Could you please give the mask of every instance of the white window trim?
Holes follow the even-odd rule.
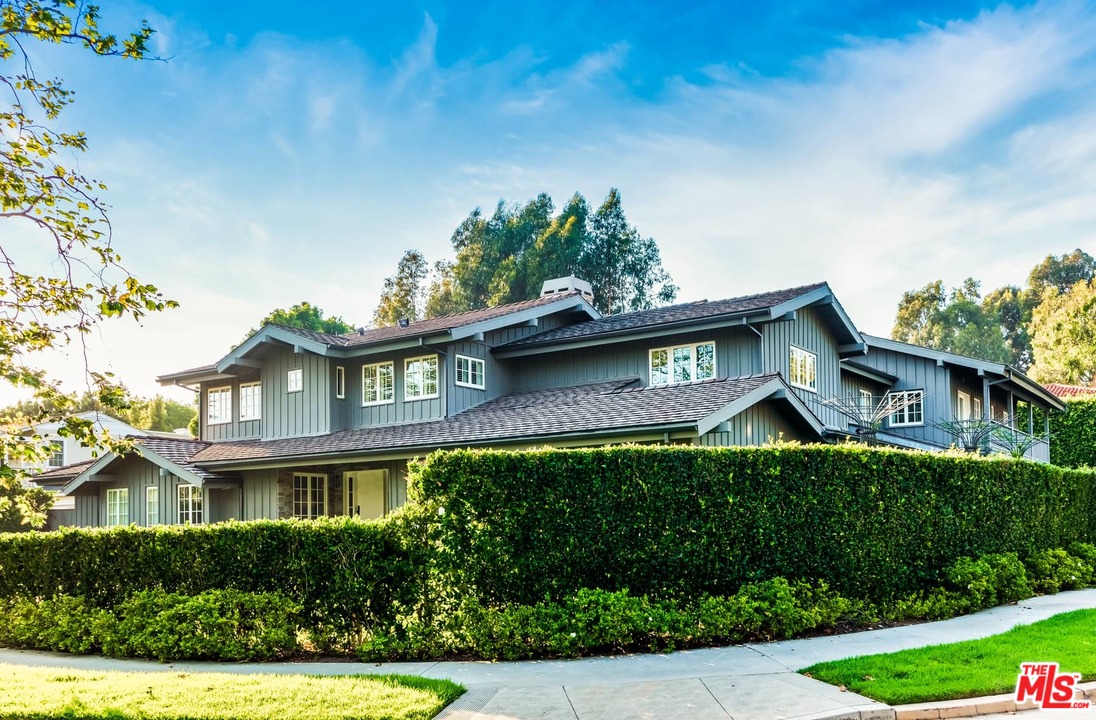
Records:
[[[205,414],[208,426],[218,425],[232,424],[232,386],[219,386],[209,388],[206,393]],[[225,411],[225,415],[224,419],[214,420],[210,418],[210,397],[215,393],[220,393],[227,392],[227,402],[224,407]]]
[[[303,391],[303,369],[301,368],[287,370],[286,392],[289,393],[299,392]],[[294,383],[294,378],[297,378],[296,387],[293,387]]]
[[[863,412],[870,413],[874,412],[875,408],[874,396],[871,389],[859,388],[859,394],[858,401],[859,409]]]
[[[246,421],[261,420],[262,410],[261,381],[242,383],[239,387],[239,408],[240,412],[239,421]],[[252,416],[245,416],[244,388],[259,387],[259,401],[256,414]]]
[[[345,399],[346,395],[345,367],[341,366],[336,366],[336,399]]]
[[[63,467],[66,465],[66,450],[63,438],[48,438],[50,455],[45,459],[46,467],[52,468]],[[53,459],[59,455],[60,457],[60,464],[54,464]]]
[[[396,395],[394,365],[394,361],[388,361],[384,362],[368,364],[362,366],[361,401],[362,407],[376,406],[394,404]],[[386,365],[392,367],[392,397],[388,399],[380,399],[373,401],[367,401],[365,397],[366,390],[365,375],[367,370],[371,368],[379,368]],[[378,373],[378,391],[380,390]],[[380,396],[380,391],[377,395]]]
[[[188,483],[180,483],[177,487],[177,491],[176,495],[178,519],[179,524],[201,525],[205,523],[206,510],[205,503],[205,494],[200,486],[192,485]],[[183,518],[182,497],[184,488],[189,488],[188,493],[189,497],[188,500],[191,504],[190,514],[193,515],[193,493],[196,489],[199,494],[199,501],[201,504],[201,519],[196,522],[192,520],[184,521]]]
[[[984,416],[983,405],[983,398],[976,395],[973,395],[971,399],[971,419],[978,420],[982,420]]]
[[[404,402],[410,402],[440,398],[441,376],[441,363],[438,363],[438,355],[428,355],[404,359]],[[407,393],[408,386],[407,381],[408,367],[411,363],[421,361],[430,360],[434,361],[436,374],[435,383],[435,390],[434,394],[409,396]]]
[[[106,492],[106,523],[108,527],[117,527],[129,525],[129,513],[128,488],[108,488]],[[120,517],[121,522],[112,522],[112,516],[111,511],[112,505],[121,507],[123,511]],[[120,502],[112,502],[111,497],[120,498]]]
[[[310,520],[322,517],[326,517],[328,512],[329,499],[328,490],[328,477],[326,474],[314,473],[293,473],[293,488],[294,492],[293,505],[293,518]],[[309,516],[298,515],[296,504],[296,487],[298,478],[307,478],[309,483],[308,491],[309,493],[309,499],[305,504],[309,511]],[[323,484],[323,501],[324,511],[322,515],[317,515],[313,516],[311,513],[312,504],[311,499],[311,482],[317,479],[321,479]]]
[[[454,369],[454,381],[457,386],[475,389],[485,389],[486,373],[486,365],[485,361],[479,358],[457,354]],[[483,383],[479,384],[462,382],[458,379],[460,377],[459,364],[461,360],[465,360],[469,361],[469,376],[474,377],[475,373],[472,372],[472,363],[478,363],[480,367],[480,375],[483,379]]]
[[[789,384],[794,387],[815,393],[818,393],[818,371],[817,354],[800,347],[793,345],[789,345],[789,369],[788,378]],[[792,379],[792,354],[796,351],[802,353],[812,360],[814,381],[816,386],[807,385],[796,382]]]
[[[145,522],[146,526],[153,526],[161,524],[159,501],[159,486],[155,485],[150,485],[145,487]],[[150,508],[155,508],[155,519],[151,519]]]
[[[705,378],[700,381],[718,377],[718,364],[716,343],[712,340],[684,344],[652,348],[648,349],[648,385],[653,386],[664,386],[678,384],[685,384],[698,381],[697,376],[697,348],[706,345],[712,345],[712,355],[713,373],[712,378]],[[673,372],[673,350],[682,348],[691,348],[690,358],[691,362],[690,369],[691,380],[675,382],[672,378]],[[654,383],[653,378],[653,370],[652,355],[660,351],[667,351],[668,359],[668,381],[664,383]]]
[[[907,395],[916,393],[920,395],[921,411],[922,420],[915,422],[904,422],[896,423],[893,419],[895,414],[888,415],[888,426],[893,428],[902,427],[911,427],[924,426],[924,399],[925,395],[923,389],[913,389],[901,391],[892,392],[891,395]],[[907,417],[909,416],[909,411],[912,405],[908,405],[900,411]]]

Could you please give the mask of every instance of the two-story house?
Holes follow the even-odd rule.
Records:
[[[825,283],[718,301],[703,301],[603,317],[592,307],[589,284],[573,278],[547,282],[539,299],[335,336],[268,324],[214,364],[161,376],[160,383],[184,385],[200,392],[201,432],[198,441],[151,438],[142,442],[142,456],[106,456],[80,471],[65,490],[76,498],[75,525],[211,522],[232,518],[311,518],[323,515],[381,516],[406,502],[406,462],[438,448],[475,447],[589,446],[623,442],[710,445],[757,445],[779,438],[826,442],[856,436],[857,426],[839,399],[852,392],[866,404],[893,403],[878,439],[900,445],[945,447],[951,444],[932,432],[927,411],[951,413],[950,390],[927,385],[884,358],[883,341],[861,335]],[[1057,400],[1011,369],[969,367],[951,355],[955,373],[990,373],[986,406],[1019,398],[1044,408],[1057,408]]]

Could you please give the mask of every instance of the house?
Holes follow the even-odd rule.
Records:
[[[572,277],[546,283],[541,298],[338,336],[268,324],[215,363],[162,376],[159,382],[190,387],[200,394],[200,437],[196,440],[149,438],[141,442],[141,456],[105,456],[75,473],[64,490],[75,498],[74,525],[97,525],[211,522],[232,518],[312,518],[323,515],[382,516],[406,502],[406,462],[438,448],[471,447],[593,446],[621,442],[708,445],[759,445],[776,438],[835,442],[877,429],[877,441],[904,446],[941,448],[954,444],[931,426],[933,416],[950,417],[958,410],[955,392],[971,378],[982,379],[983,415],[1007,403],[1009,422],[1015,424],[1017,401],[1058,410],[1059,401],[1010,368],[907,347],[860,334],[826,283],[716,301],[700,301],[604,317],[594,309],[589,284]],[[861,416],[885,411],[881,430]],[[927,371],[947,370],[930,385]]]
[[[1050,393],[1059,398],[1064,400],[1085,399],[1096,397],[1096,387],[1071,385],[1058,383],[1049,383],[1044,386]]]

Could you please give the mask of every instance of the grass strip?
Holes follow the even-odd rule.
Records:
[[[428,720],[465,691],[462,687],[448,681],[396,675],[372,676],[329,676],[168,672],[101,672],[0,665],[0,718],[26,720],[69,718],[116,720],[307,720]]]
[[[889,704],[904,704],[1009,693],[1014,692],[1021,662],[1058,662],[1062,672],[1080,672],[1086,681],[1096,679],[1096,610],[1079,610],[1055,616],[1030,625],[1018,626],[1007,632],[986,638],[815,664],[801,670],[815,678]]]

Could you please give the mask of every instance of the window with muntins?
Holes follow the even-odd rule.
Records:
[[[789,382],[794,386],[817,392],[817,375],[816,370],[817,358],[815,354],[791,345],[790,351]]]
[[[240,395],[240,420],[243,421],[261,419],[261,383],[255,382],[253,383],[241,384],[239,389]]]
[[[146,486],[146,509],[145,520],[147,526],[152,526],[160,523],[159,502],[159,486]]]
[[[203,501],[202,488],[187,484],[179,484],[178,489],[178,515],[180,524],[203,524]]]
[[[485,364],[484,360],[460,355],[456,355],[456,377],[455,382],[459,386],[481,389],[485,389]]]
[[[715,377],[715,342],[704,342],[695,344],[654,349],[649,352],[649,385],[660,385],[709,379]]]
[[[372,405],[390,403],[394,401],[394,364],[390,362],[362,366],[362,405]]]
[[[232,410],[231,387],[221,387],[219,388],[210,388],[207,394],[207,424],[211,425],[229,423],[232,419]]]
[[[438,396],[438,356],[428,356],[405,360],[404,384],[405,388],[405,400],[432,398]]]
[[[48,467],[63,467],[65,464],[65,455],[63,441],[58,441],[53,444],[53,450],[48,460]]]
[[[861,388],[859,391],[859,407],[861,414],[865,417],[870,417],[874,410],[874,402],[871,390]]]
[[[897,402],[910,401],[907,405],[890,416],[889,421],[890,426],[894,427],[918,425],[924,425],[923,395],[923,390],[910,390],[891,393],[892,398]]]
[[[326,515],[326,485],[327,479],[326,475],[302,474],[294,474],[294,517],[301,519],[314,519]]]
[[[107,489],[106,500],[106,511],[107,509],[106,522],[107,526],[123,526],[129,524],[128,501],[128,489],[124,488]]]
[[[294,369],[287,372],[287,392],[297,392],[303,389],[303,369]]]

